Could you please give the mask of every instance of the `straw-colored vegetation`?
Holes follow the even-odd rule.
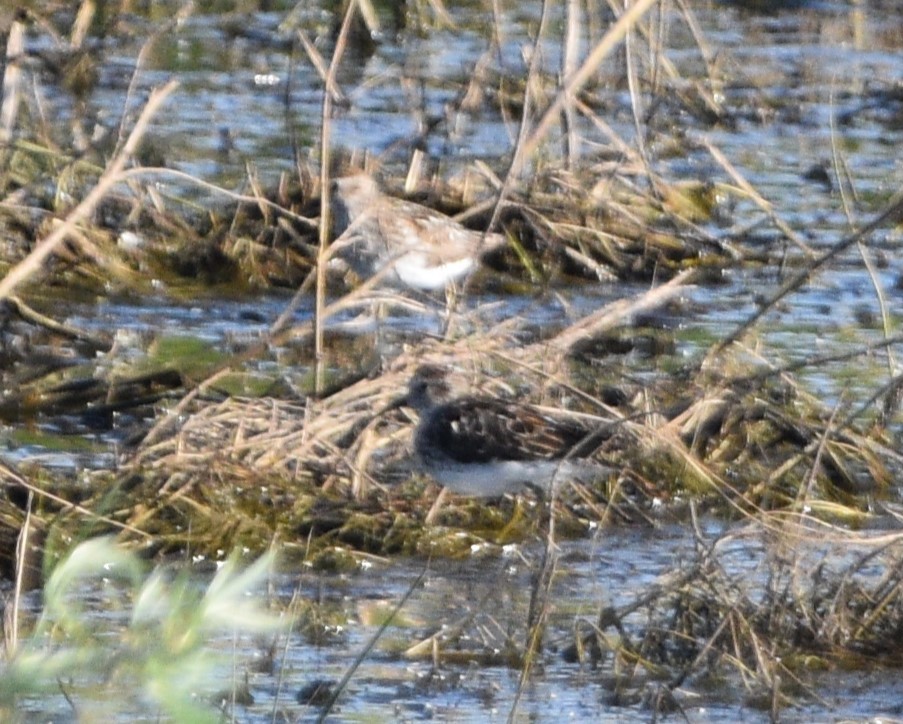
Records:
[[[347,570],[364,554],[467,557],[474,542],[547,542],[533,609],[519,639],[473,652],[474,660],[520,666],[526,678],[541,649],[558,539],[594,535],[602,526],[655,526],[662,518],[695,525],[699,509],[737,525],[716,541],[698,532],[698,552],[628,608],[603,607],[598,620],[578,623],[567,656],[596,663],[613,656],[618,695],[665,710],[681,687],[735,670],[752,698],[774,711],[808,693],[805,672],[833,660],[899,663],[891,645],[900,627],[902,546],[897,536],[854,532],[892,507],[903,464],[889,428],[897,410],[901,379],[891,372],[894,338],[789,364],[756,345],[767,315],[851,247],[900,216],[901,199],[890,199],[860,230],[824,252],[811,249],[716,147],[706,148],[726,181],[706,184],[666,178],[656,171],[649,147],[624,142],[607,125],[598,71],[630,32],[632,53],[624,62],[638,124],[649,100],[679,108],[701,123],[731,122],[710,87],[722,78],[681,79],[665,57],[643,1],[593,40],[585,62],[577,65],[570,35],[561,40],[569,66],[563,83],[535,57],[519,78],[491,68],[489,50],[450,113],[477,109],[510,119],[519,136],[504,171],[476,164],[445,180],[423,173],[421,152],[406,148],[407,179],[384,174],[392,191],[461,215],[473,228],[499,227],[511,242],[454,297],[414,301],[330,272],[328,178],[349,166],[375,163],[331,147],[327,109],[317,167],[299,159],[297,177],[266,190],[251,177],[242,197],[168,170],[140,165],[143,134],[175,85],[159,88],[109,152],[62,150],[26,101],[21,20],[11,21],[0,119],[4,246],[0,292],[5,304],[2,419],[18,427],[85,414],[108,430],[126,418],[134,427],[110,468],[86,472],[77,480],[29,465],[2,468],[5,495],[0,504],[0,560],[22,589],[37,585],[76,541],[106,533],[148,556],[185,552],[212,557],[240,546],[260,552],[272,545],[320,570]],[[468,375],[476,389],[578,413],[607,431],[595,455],[618,472],[592,486],[574,483],[552,500],[479,502],[446,496],[412,467],[410,445],[415,413],[395,405],[415,367],[440,362]],[[162,288],[174,298],[297,290],[286,311],[259,342],[228,349],[157,335],[152,342],[74,328],[61,321],[60,296],[141,295]],[[674,346],[674,334],[636,321],[681,311],[688,285],[714,285],[723,272],[786,262],[707,223],[730,210],[725,198],[752,204],[783,239],[795,274],[741,326],[698,346],[699,355],[679,363],[661,352]],[[649,288],[554,329],[531,331],[518,318],[491,322],[466,300],[483,289],[554,296],[567,284],[611,283],[644,281]],[[388,308],[416,305],[442,321],[442,333],[377,349],[373,337],[349,340],[330,326],[341,310],[370,308],[377,297]],[[334,75],[348,46],[375,17],[366,3],[350,3],[330,60],[321,57],[300,29],[300,42],[324,83],[326,104],[346,102]],[[859,378],[858,402],[819,400],[804,382],[808,371],[879,358],[872,380]],[[76,97],[90,99],[90,58],[78,45],[91,11],[87,1],[62,52],[74,64],[59,81]],[[218,199],[209,209],[159,195],[151,182],[164,178],[203,188]],[[423,33],[452,21],[440,2],[419,5]],[[407,655],[443,658],[450,636],[412,645]],[[736,542],[758,552],[755,576],[729,559]],[[659,145],[684,154],[689,140],[650,125]],[[315,320],[297,324],[290,310],[310,296],[318,299]],[[606,152],[581,153],[577,121]],[[263,374],[253,365],[263,359],[292,360],[294,366]],[[630,370],[625,351],[653,359],[641,370]],[[679,3],[682,21],[695,28],[690,10]],[[544,16],[538,37],[550,43]],[[838,564],[840,547],[856,551]]]

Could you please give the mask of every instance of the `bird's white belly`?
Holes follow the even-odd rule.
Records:
[[[499,461],[477,465],[471,464],[464,465],[449,463],[430,468],[429,473],[442,485],[457,493],[474,496],[495,497],[509,493],[520,492],[527,484],[548,492],[551,488],[553,481],[558,477],[569,476],[572,466],[566,461]]]
[[[451,282],[460,279],[473,269],[476,263],[472,257],[466,257],[458,260],[436,264],[430,262],[426,255],[418,252],[412,252],[402,255],[393,265],[394,271],[403,283],[414,288],[432,291],[442,289]]]

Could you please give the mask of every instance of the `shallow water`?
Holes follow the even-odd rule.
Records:
[[[901,167],[895,151],[903,125],[903,99],[895,90],[902,76],[900,7],[887,3],[803,2],[755,13],[731,3],[695,3],[694,8],[712,69],[708,72],[687,25],[671,7],[665,23],[666,55],[686,82],[699,78],[727,110],[728,122],[712,124],[667,100],[646,121],[646,144],[666,178],[731,182],[702,144],[714,144],[813,250],[825,249],[880,208],[880,203],[901,185]],[[304,156],[316,147],[320,94],[307,62],[289,55],[295,32],[284,23],[290,2],[266,12],[198,12],[153,45],[137,85],[148,86],[176,76],[183,85],[155,124],[154,135],[173,167],[226,186],[240,188],[249,161],[264,183],[293,170],[291,136]],[[411,149],[387,150],[413,132],[421,115],[437,117],[466,81],[477,57],[488,48],[483,17],[470,2],[449,4],[458,28],[433,30],[421,36],[395,26],[388,12],[383,13],[383,41],[370,54],[352,44],[338,80],[351,105],[336,108],[332,131],[335,146],[381,152],[387,169],[402,169]],[[903,269],[895,253],[899,232],[889,227],[874,234],[865,253],[853,248],[766,318],[756,339],[773,359],[794,360],[817,349],[852,350],[880,336],[881,307],[860,254],[870,256],[890,319],[903,315],[898,285]],[[746,317],[784,281],[770,264],[765,270],[728,274],[725,285],[687,292],[692,304],[681,322],[688,339],[697,328],[719,336]],[[451,139],[433,133],[427,155],[445,176],[455,173],[475,157],[502,163],[511,147],[512,127],[491,111],[463,115],[461,128]],[[752,201],[734,198],[725,210],[728,226],[712,225],[712,235],[758,245],[778,260],[783,252],[797,253]],[[629,94],[622,81],[622,60],[615,56],[600,69],[598,96],[603,117],[629,144],[635,135]],[[538,18],[538,5],[521,3],[502,12],[502,48],[494,63],[516,73]],[[307,35],[319,38],[319,51],[329,58],[330,4],[308,4],[295,16]],[[632,288],[591,285],[564,292],[579,309],[636,291]],[[174,308],[154,322],[168,329],[231,334],[237,330],[220,330],[212,313],[209,329],[200,329]],[[107,79],[98,97],[113,118],[121,106],[122,79],[119,73]],[[543,44],[545,68],[556,72],[559,49],[554,32]],[[689,142],[675,154],[663,152],[677,123]],[[836,396],[846,383],[826,375],[818,392]],[[825,167],[831,188],[803,176],[814,166]],[[266,319],[275,319],[278,305],[264,299],[253,306]],[[523,301],[509,298],[498,317],[522,314]],[[119,38],[117,52],[124,58],[134,57],[139,47]],[[846,175],[840,181],[831,168],[836,161]],[[228,152],[221,147],[226,131],[232,142]],[[105,324],[116,326],[114,305]],[[582,129],[591,141],[598,135],[587,126]],[[239,317],[235,328],[255,327]],[[596,16],[583,18],[589,26],[600,21]]]
[[[821,251],[868,217],[901,185],[901,147],[903,11],[897,3],[804,3],[759,14],[730,3],[693,3],[713,64],[713,93],[730,109],[733,123],[709,124],[690,112],[651,116],[646,144],[655,153],[678,123],[693,143],[688,153],[654,155],[653,163],[669,177],[728,182],[727,176],[700,144],[705,140],[719,148],[809,246]],[[265,184],[293,171],[292,139],[306,155],[316,146],[320,85],[299,53],[291,54],[294,32],[279,30],[292,3],[274,3],[272,11],[198,12],[156,42],[137,78],[136,108],[145,89],[177,76],[182,87],[153,125],[153,136],[171,166],[228,188],[243,189],[249,161]],[[428,660],[407,661],[397,651],[463,616],[475,615],[487,637],[521,631],[539,551],[529,548],[475,556],[461,563],[436,562],[375,651],[365,659],[331,720],[379,719],[505,720],[512,709],[519,672],[500,666],[445,664],[435,671]],[[352,103],[335,111],[333,134],[335,145],[384,152],[419,126],[415,110],[440,117],[487,45],[475,3],[448,3],[460,27],[414,36],[388,30],[374,53],[351,52],[338,80]],[[282,577],[276,594],[286,601],[293,593],[329,601],[342,630],[327,631],[319,644],[293,633],[280,672],[249,675],[255,704],[239,709],[241,721],[269,721],[274,708],[289,721],[312,718],[316,711],[294,702],[299,688],[315,679],[339,679],[376,630],[375,613],[391,609],[422,570],[422,561],[392,560],[348,576],[301,571]],[[694,544],[685,528],[665,526],[657,530],[617,530],[564,546],[549,641],[566,641],[577,620],[593,622],[603,605],[624,603],[648,588]],[[881,337],[879,298],[855,248],[769,315],[756,338],[768,359],[789,361],[856,348]],[[164,296],[137,304],[116,299],[73,304],[64,321],[89,329],[193,336],[224,347],[255,340],[278,317],[288,300],[282,297],[176,303]],[[612,705],[610,661],[595,668],[565,663],[551,643],[519,703],[516,720],[574,719],[649,721],[653,710],[640,704]],[[687,290],[672,324],[678,358],[691,358],[746,317],[786,278],[772,268],[726,273],[723,285]],[[825,673],[816,690],[823,700],[781,712],[787,722],[896,715],[901,692],[898,677],[880,672]],[[492,320],[517,315],[545,329],[640,289],[639,285],[585,284],[537,298],[489,296],[469,300]],[[465,117],[453,141],[431,137],[426,147],[443,174],[455,173],[476,157],[497,166],[509,151],[512,126],[492,112]],[[162,2],[130,19],[133,35],[106,39],[115,61],[104,68],[97,97],[101,125],[115,129],[141,42],[178,6]],[[765,721],[769,716],[727,685],[723,691],[689,690],[680,698],[690,721]],[[731,235],[770,251],[796,253],[750,200],[729,201],[724,224],[711,224],[712,235]],[[844,376],[842,364],[808,371],[803,379],[824,400],[865,398],[887,373],[879,360]],[[899,230],[886,228],[874,235],[869,244],[890,319],[901,318]],[[632,112],[619,61],[613,60],[600,75],[606,120],[627,140],[633,139]],[[516,68],[538,18],[538,2],[505,9],[501,63]],[[704,77],[704,63],[683,22],[670,15],[667,55],[684,78]],[[112,464],[113,452],[67,453],[23,445],[9,453],[12,458],[74,468]],[[329,3],[308,3],[300,12],[302,26],[329,57]],[[78,720],[61,697],[25,703],[21,711],[28,720]],[[816,163],[830,167],[838,157],[850,176],[829,188],[803,176]],[[732,564],[755,575],[756,547],[747,540]],[[400,315],[385,322],[407,333],[425,334],[422,319]],[[72,103],[62,93],[47,99],[50,114],[66,115]],[[160,188],[214,202],[198,190],[163,181]],[[386,156],[388,168],[401,169],[410,150],[404,147]],[[254,642],[237,654],[240,670],[259,656]],[[550,41],[544,45],[549,69],[556,69],[558,46]],[[312,304],[303,304],[295,319],[308,319]],[[848,218],[838,187],[850,201]],[[216,644],[231,649],[231,636]],[[414,80],[400,89],[401,76]]]
[[[354,573],[341,575],[303,572],[279,576],[271,593],[285,605],[294,595],[319,601],[324,624],[292,632],[278,646],[275,670],[257,671],[266,641],[243,636],[237,641],[230,635],[209,641],[209,648],[226,656],[220,671],[223,689],[233,680],[235,664],[240,672],[247,670],[254,704],[236,708],[239,721],[269,721],[275,711],[278,719],[291,721],[316,716],[318,708],[297,703],[298,692],[315,680],[338,681],[418,577],[427,569],[423,580],[359,668],[335,708],[331,720],[378,719],[503,720],[508,717],[518,686],[519,670],[500,664],[479,663],[486,651],[503,650],[507,637],[522,645],[532,577],[542,551],[533,546],[489,547],[466,561],[371,561]],[[564,662],[561,650],[573,641],[575,627],[588,632],[603,606],[622,606],[638,597],[693,546],[683,527],[667,526],[659,530],[613,530],[588,543],[566,543],[560,551],[560,575],[551,592],[551,614],[544,652],[536,665],[536,674],[523,690],[516,720],[548,717],[551,711],[574,721],[608,716],[627,721],[646,721],[652,712],[641,704],[610,704],[613,673],[610,658],[595,667]],[[128,611],[109,603],[118,599],[115,586],[101,584],[86,591],[81,604],[98,611],[97,624],[113,631],[126,624]],[[429,655],[409,658],[402,652],[422,639],[461,625],[459,644],[443,643],[441,649],[452,662],[458,650],[462,663],[433,664]],[[52,697],[22,703],[21,711],[68,720],[65,702]],[[744,708],[732,702],[705,706],[707,721],[732,721]],[[147,716],[136,702],[120,702],[119,716]]]
[[[318,705],[299,703],[298,696],[315,682],[337,683],[378,634],[378,641],[361,662],[332,711],[329,721],[430,719],[462,721],[545,720],[554,717],[577,721],[648,721],[654,718],[708,722],[769,721],[767,705],[735,676],[709,681],[690,678],[672,690],[677,709],[656,707],[654,696],[667,690],[668,679],[657,680],[613,659],[610,650],[596,663],[574,663],[564,653],[578,635],[590,634],[605,607],[625,608],[641,600],[676,571],[692,566],[696,544],[686,526],[663,524],[656,529],[609,529],[585,541],[564,542],[559,549],[558,571],[548,596],[549,614],[543,649],[518,700],[519,669],[485,658],[502,655],[509,639],[522,648],[533,579],[542,554],[538,544],[505,547],[485,546],[464,561],[362,558],[357,571],[340,574],[303,570],[276,575],[266,595],[276,600],[280,611],[293,598],[317,603],[316,618],[293,622],[290,632],[279,637],[211,634],[206,647],[221,657],[209,677],[198,680],[197,696],[204,702],[246,677],[253,702],[235,706],[237,721],[306,721],[319,715]],[[814,694],[782,709],[781,719],[789,721],[894,717],[899,705],[900,683],[897,674],[878,670],[812,672],[798,671]],[[782,548],[760,530],[702,520],[700,533],[709,544],[718,537],[718,561],[730,569],[739,594],[764,588],[768,559]],[[109,684],[98,682],[95,695],[76,674],[66,689],[84,711],[114,712],[121,721],[154,720],[152,699],[126,679],[128,696],[110,698]],[[106,581],[85,587],[80,604],[98,613],[93,624],[115,636],[128,624],[129,608],[119,588]],[[61,695],[23,700],[18,710],[30,720],[80,721]],[[642,638],[647,615],[640,608],[622,618],[625,635]],[[436,634],[441,659],[434,663],[429,645],[415,657],[404,652]],[[410,596],[383,632],[378,628],[409,592]],[[602,632],[617,645],[618,634],[611,626]],[[199,585],[204,586],[210,574],[198,574]],[[878,566],[866,575],[881,576]]]

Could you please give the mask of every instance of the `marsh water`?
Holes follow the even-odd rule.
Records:
[[[665,4],[665,53],[682,78],[713,84],[712,92],[732,110],[732,124],[706,124],[689,112],[662,119],[651,110],[647,147],[668,177],[727,184],[729,178],[704,147],[716,146],[772,206],[775,213],[815,250],[823,250],[878,211],[903,180],[899,151],[903,133],[903,9],[896,2],[753,3],[690,2],[708,53],[704,60],[688,26],[671,4]],[[293,593],[323,602],[332,612],[319,637],[292,633],[277,673],[250,673],[254,703],[236,708],[239,721],[295,721],[316,717],[317,708],[297,703],[297,692],[313,680],[338,680],[426,565],[425,579],[354,676],[329,720],[506,720],[512,710],[520,671],[502,665],[442,664],[402,654],[412,644],[466,617],[479,616],[487,642],[523,625],[540,548],[529,544],[507,548],[488,546],[465,561],[370,560],[351,573],[284,572],[274,594],[288,600]],[[129,32],[103,40],[112,48],[96,93],[99,125],[114,130],[126,105],[140,101],[144,90],[176,76],[182,85],[152,126],[151,139],[170,167],[233,190],[245,191],[249,167],[266,185],[294,171],[293,153],[316,157],[321,95],[319,78],[295,46],[289,16],[330,56],[332,3],[271,3],[266,11],[242,2],[228,12],[203,4],[156,39],[135,79],[133,73],[142,45],[178,8],[164,1],[126,19]],[[591,666],[568,663],[556,647],[580,622],[591,627],[602,607],[628,601],[676,566],[695,543],[686,525],[607,530],[563,546],[547,646],[517,705],[515,720],[648,721],[652,710],[646,700],[618,701],[612,692],[610,661]],[[448,2],[455,25],[408,34],[385,11],[383,36],[372,49],[351,48],[337,79],[350,103],[335,111],[333,144],[385,154],[386,168],[402,169],[410,150],[396,144],[414,133],[424,117],[441,117],[486,45],[491,15],[482,2]],[[882,299],[891,320],[903,314],[898,229],[883,229],[785,301],[756,335],[770,359],[787,361],[860,347],[881,338]],[[175,301],[163,289],[158,298],[139,302],[110,298],[75,302],[60,316],[72,325],[147,335],[187,335],[225,347],[263,334],[289,301],[286,295]],[[692,356],[746,318],[783,280],[783,270],[769,266],[728,273],[717,285],[689,288],[668,324],[677,358]],[[789,721],[899,717],[902,690],[894,672],[827,672],[815,687],[818,697],[781,713]],[[538,325],[562,324],[573,314],[640,291],[641,285],[590,282],[553,289],[553,293],[468,300],[497,318],[520,314]],[[453,141],[428,141],[425,150],[439,173],[453,174],[477,158],[502,169],[514,133],[510,120],[484,112],[465,118]],[[746,699],[737,683],[688,683],[681,692],[682,713],[692,721],[758,721],[768,719],[768,708]],[[737,237],[768,250],[791,246],[752,200],[733,197],[718,220],[703,222],[718,239]],[[89,436],[91,449],[60,450],[11,438],[9,457],[64,468],[113,464],[117,440]],[[540,2],[501,3],[499,64],[521,65],[539,20]],[[826,366],[803,378],[824,399],[856,398],[857,386],[882,373],[881,364],[859,362],[856,371]],[[612,60],[605,119],[628,142],[635,137],[634,113],[618,60]],[[79,721],[62,695],[24,703],[23,718],[30,721]],[[222,201],[192,185],[161,182],[159,191],[214,205]],[[747,564],[754,580],[763,543],[752,536],[737,555],[738,572]],[[262,654],[258,643],[242,640],[234,660],[250,670]],[[689,141],[675,154],[657,147],[678,124]],[[48,113],[64,117],[75,112],[63,95],[46,99]],[[559,47],[550,39],[540,44],[549,68],[557,68]],[[418,334],[418,318],[402,316],[387,323]],[[716,536],[725,526],[712,520],[705,531]],[[297,318],[312,314],[312,304],[301,303]],[[231,651],[234,641],[229,637],[213,645]]]

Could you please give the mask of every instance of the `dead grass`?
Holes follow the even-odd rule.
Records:
[[[27,379],[5,370],[2,412],[16,422],[84,406],[111,415],[131,408],[154,409],[152,427],[113,469],[86,474],[83,487],[4,467],[0,522],[4,570],[39,580],[40,556],[52,561],[75,540],[109,530],[150,555],[190,552],[213,558],[238,546],[260,551],[276,541],[318,570],[351,570],[363,555],[469,556],[474,544],[545,540],[545,556],[523,632],[466,652],[452,635],[412,643],[406,656],[518,666],[526,682],[543,646],[560,538],[593,535],[600,525],[656,525],[665,518],[695,527],[696,553],[627,606],[600,605],[598,620],[577,622],[566,656],[577,662],[615,661],[613,691],[625,700],[645,700],[658,711],[680,706],[680,689],[732,672],[748,696],[772,712],[808,695],[807,670],[876,661],[898,666],[903,554],[898,535],[856,532],[879,518],[898,524],[893,495],[903,464],[888,428],[897,411],[901,378],[893,373],[891,337],[848,353],[851,359],[888,353],[888,376],[858,408],[814,399],[798,377],[830,360],[818,355],[792,366],[766,358],[750,339],[766,316],[848,249],[899,219],[903,202],[896,196],[865,225],[826,251],[815,254],[717,148],[703,144],[728,181],[717,184],[675,182],[655,172],[647,145],[620,140],[593,105],[592,78],[625,36],[657,48],[662,29],[637,23],[653,2],[637,2],[595,43],[582,65],[568,52],[562,81],[531,63],[526,79],[498,79],[491,95],[500,113],[521,112],[515,149],[503,175],[477,165],[451,181],[426,173],[414,151],[405,181],[386,179],[393,191],[465,216],[475,228],[501,227],[512,243],[492,262],[497,273],[529,290],[559,291],[568,284],[643,280],[649,289],[586,314],[549,337],[529,339],[518,318],[487,326],[451,303],[444,335],[410,340],[380,364],[354,364],[331,388],[320,373],[314,389],[251,397],[223,394],[223,379],[279,346],[298,351],[306,368],[326,369],[325,331],[338,312],[371,303],[377,283],[329,277],[328,179],[348,158],[330,159],[327,102],[320,169],[299,162],[298,180],[265,190],[249,175],[249,194],[238,195],[165,169],[131,167],[144,127],[167,91],[155,96],[114,159],[102,170],[33,140],[5,146],[1,222],[11,234],[0,291],[15,329],[25,324],[41,346],[81,345],[80,361],[100,353],[115,361],[113,337],[76,330],[34,310],[26,300],[43,286],[144,293],[160,279],[175,297],[213,289],[296,290],[295,300],[262,340],[199,371],[169,367],[125,375],[115,367],[65,376],[62,356],[28,369]],[[593,454],[618,472],[593,487],[573,484],[553,500],[509,499],[492,503],[446,497],[413,469],[409,447],[414,413],[394,405],[415,368],[426,362],[452,366],[473,380],[475,388],[571,411],[613,431]],[[794,274],[747,319],[681,368],[606,379],[595,350],[612,332],[637,333],[636,317],[674,305],[690,284],[704,284],[724,271],[775,261],[767,253],[711,231],[723,195],[749,200],[796,251]],[[700,39],[710,83],[681,84],[659,47],[655,72],[624,61],[638,127],[644,117],[643,84],[713,122],[730,122],[712,91],[718,71]],[[147,181],[192,182],[222,201],[209,210],[161,197]],[[22,74],[8,72],[0,123],[7,141],[16,119]],[[583,157],[573,128],[579,119],[596,130],[610,154]],[[335,80],[342,44],[329,67],[305,44],[333,103],[346,100]],[[714,540],[702,533],[695,516],[699,507],[737,526]],[[566,163],[553,164],[542,156],[558,123],[567,141]],[[294,325],[290,311],[308,293],[318,298],[316,321]],[[34,344],[23,354],[10,345],[8,371],[28,360]],[[136,225],[142,231],[139,245],[122,244],[121,231]],[[62,187],[84,200],[70,207],[57,205]],[[674,134],[675,153],[692,143]],[[355,8],[351,5],[343,25],[343,44]],[[469,88],[456,112],[475,101]],[[447,18],[440,3],[432,3],[436,18]],[[54,175],[54,194],[46,193],[48,173]],[[477,615],[454,630],[478,626]],[[678,2],[690,28],[693,14]]]

